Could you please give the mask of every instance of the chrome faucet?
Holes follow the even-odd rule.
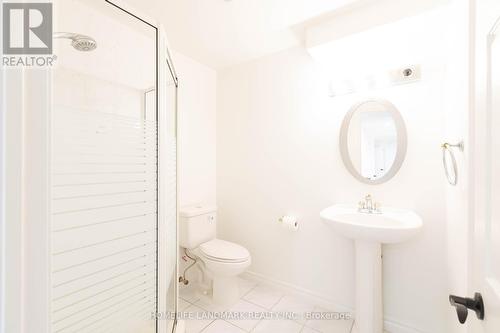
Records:
[[[367,195],[365,198],[366,208],[368,211],[372,211],[373,209],[373,202],[372,197],[371,195]]]
[[[364,199],[358,203],[358,211],[362,213],[366,213],[373,214],[373,213],[380,214],[381,212],[379,203],[375,202],[375,204],[372,197],[369,193]]]

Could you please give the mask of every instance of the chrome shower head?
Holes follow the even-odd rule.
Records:
[[[97,47],[97,43],[92,37],[84,35],[73,33],[60,32],[56,32],[53,36],[55,39],[60,38],[64,38],[73,40],[71,44],[76,50],[86,52],[95,50]]]

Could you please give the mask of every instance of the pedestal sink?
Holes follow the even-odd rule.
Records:
[[[378,212],[367,213],[358,211],[357,207],[353,205],[335,205],[321,211],[320,215],[324,222],[340,235],[355,240],[355,272],[356,282],[355,289],[356,297],[355,304],[357,333],[383,333],[382,271],[381,246],[383,244],[404,242],[418,233],[422,226],[422,220],[418,215],[411,211],[393,208],[385,207]]]

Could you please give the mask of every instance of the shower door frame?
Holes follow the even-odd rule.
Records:
[[[5,130],[3,146],[5,181],[2,189],[4,193],[6,210],[2,218],[2,239],[5,243],[1,256],[3,286],[0,286],[3,295],[0,318],[4,319],[0,329],[0,333],[28,333],[33,332],[50,333],[50,295],[51,291],[50,270],[50,222],[51,147],[52,82],[52,70],[48,68],[34,70],[22,67],[3,72],[2,82],[4,87],[5,98],[2,106],[5,110]],[[156,32],[157,149],[157,312],[161,314],[166,311],[166,297],[168,286],[158,282],[167,280],[161,264],[166,262],[167,249],[164,244],[165,236],[166,189],[161,186],[162,170],[165,166],[166,148],[161,144],[166,126],[166,115],[168,102],[166,96],[167,82],[174,80],[177,94],[178,80],[164,27],[156,21],[140,13],[122,0],[99,0],[117,8],[154,28]],[[167,333],[168,325],[167,320],[156,320],[156,333]],[[176,198],[176,223],[178,223],[178,202]],[[178,275],[178,262],[175,269],[175,280]],[[178,165],[178,149],[176,149],[176,165]],[[176,116],[175,132],[178,129]],[[178,293],[176,289],[176,302]]]

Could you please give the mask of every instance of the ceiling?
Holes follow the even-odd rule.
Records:
[[[333,12],[339,8],[358,0],[126,0],[132,5],[145,14],[161,22],[165,26],[169,40],[172,49],[194,59],[215,69],[219,69],[279,51],[302,43],[300,27],[306,22]]]

